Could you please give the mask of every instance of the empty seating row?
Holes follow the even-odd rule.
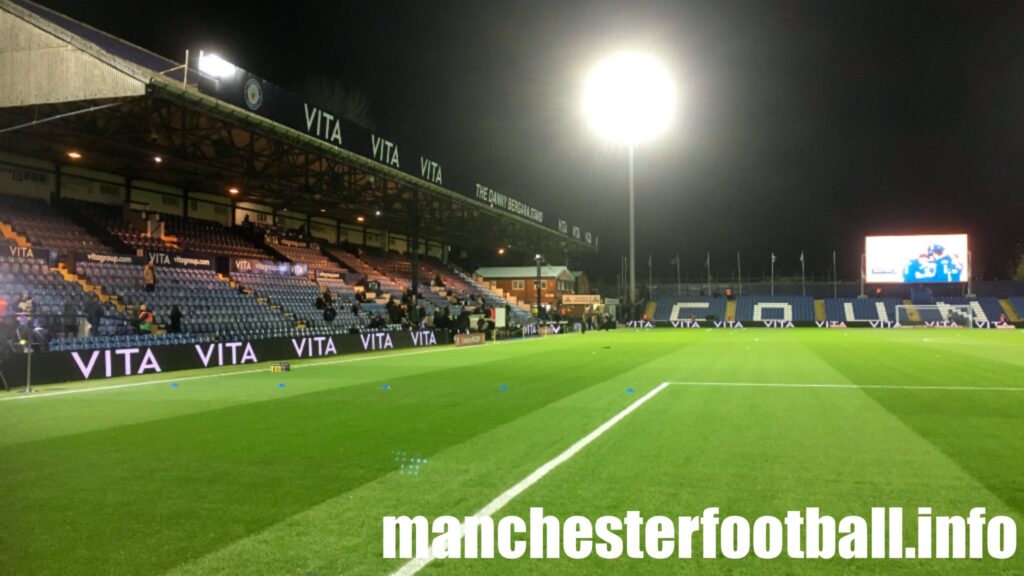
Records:
[[[780,321],[793,322],[813,322],[815,319],[813,298],[797,296],[741,296],[736,299],[736,320],[743,322]]]
[[[103,243],[77,224],[51,208],[47,203],[39,200],[14,196],[0,195],[0,220],[10,225],[14,231],[27,238],[34,247],[43,247],[59,251],[96,250],[104,248]]]
[[[654,321],[684,321],[693,319],[703,321],[713,318],[717,320],[726,320],[726,299],[719,297],[714,298],[664,296],[659,298],[654,317]]]

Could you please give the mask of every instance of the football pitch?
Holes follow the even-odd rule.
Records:
[[[749,518],[820,506],[823,514],[868,516],[872,507],[931,507],[935,514],[966,515],[974,506],[1024,522],[1024,333],[981,330],[657,330],[568,335],[463,348],[445,347],[298,362],[287,373],[271,373],[267,364],[41,387],[33,397],[0,392],[0,573],[15,575],[279,575],[390,574],[408,562],[382,558],[382,517],[399,515],[473,515],[515,485],[523,488],[494,514],[527,517],[532,506],[559,517],[620,515],[634,509],[647,516],[694,516],[709,507]],[[424,567],[421,574],[566,574],[621,573],[697,574],[1023,574],[1024,552],[1008,560],[931,560],[655,559],[437,560]],[[520,483],[561,454],[564,460],[527,484]],[[612,421],[586,445],[567,453],[571,446]],[[644,397],[646,401],[618,420],[613,419]],[[908,540],[916,531],[909,517],[905,527]]]

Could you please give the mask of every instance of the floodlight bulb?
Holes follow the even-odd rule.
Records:
[[[602,138],[631,145],[649,141],[666,131],[674,118],[677,96],[675,85],[667,69],[651,55],[635,52],[624,52],[612,56],[598,64],[589,74],[585,83],[583,102],[583,112],[592,127]]]
[[[236,67],[219,56],[214,54],[208,54],[201,51],[199,58],[198,69],[202,72],[216,78],[228,78],[234,76],[236,71]]]

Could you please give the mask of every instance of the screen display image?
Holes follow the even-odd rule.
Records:
[[[968,262],[968,236],[964,234],[935,234],[930,235],[896,236],[870,236],[866,238],[865,249],[866,281],[870,283],[946,283],[967,282],[969,277]]]

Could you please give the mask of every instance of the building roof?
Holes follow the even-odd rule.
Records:
[[[476,275],[489,280],[498,279],[512,279],[537,278],[537,270],[536,266],[520,266],[518,267],[483,267],[476,270]],[[564,266],[541,266],[541,278],[555,278],[567,275],[571,276],[569,270]]]
[[[398,164],[397,154],[382,159],[371,145],[377,135],[346,120],[342,127],[339,114],[330,135],[320,134],[320,120],[313,130],[306,114],[322,113],[314,104],[238,67],[229,81],[202,73],[194,56],[186,65],[170,60],[27,0],[0,0],[0,29],[26,46],[8,54],[7,69],[27,71],[21,82],[0,84],[0,126],[20,127],[16,134],[4,137],[0,145],[4,152],[57,163],[65,158],[66,150],[88,144],[89,169],[116,174],[131,174],[134,181],[149,181],[263,206],[272,212],[288,210],[313,219],[331,219],[325,225],[367,226],[470,247],[512,244],[543,253],[595,253],[599,244],[596,235],[508,195],[480,185],[475,177],[445,168],[442,181],[440,164],[425,177],[422,163]],[[248,87],[260,86],[256,103],[245,101]],[[403,159],[420,155],[407,151],[414,145],[403,143]],[[242,189],[238,198],[227,198],[229,186]],[[166,161],[159,166],[151,160],[157,154]]]

